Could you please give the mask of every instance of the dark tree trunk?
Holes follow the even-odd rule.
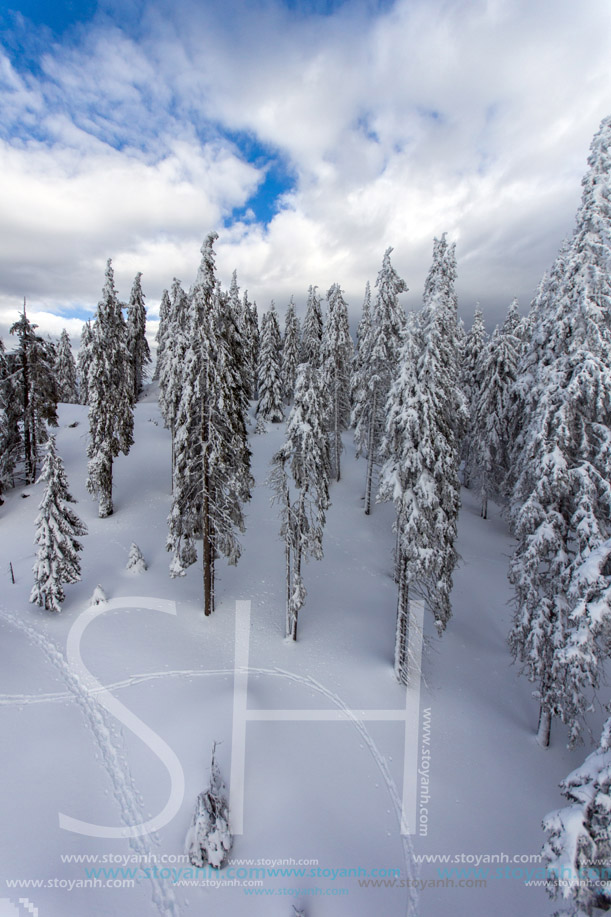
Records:
[[[407,685],[408,679],[408,646],[409,624],[409,592],[406,577],[406,559],[401,555],[398,567],[398,582],[399,586],[398,593],[395,652],[395,660],[394,664],[395,674],[401,684]]]
[[[374,390],[371,408],[368,435],[367,464],[365,503],[365,514],[369,516],[371,509],[371,497],[373,473],[375,442],[376,406],[377,398],[377,392]]]
[[[100,481],[99,500],[99,507],[98,514],[100,518],[105,518],[113,514],[113,501],[112,497],[113,481],[113,459],[111,455],[109,459]]]
[[[204,446],[203,457],[203,489],[202,512],[203,552],[204,605],[205,616],[210,616],[213,610],[213,555],[214,551],[212,537],[210,513],[209,474],[209,463],[206,446]]]
[[[550,710],[541,703],[540,709],[537,736],[538,743],[543,747],[549,747],[551,731],[551,722],[552,718]]]

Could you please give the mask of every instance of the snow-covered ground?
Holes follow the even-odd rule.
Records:
[[[229,866],[205,885],[191,886],[186,863],[179,861],[197,795],[207,784],[212,744],[218,740],[217,760],[228,784],[231,771],[236,599],[251,601],[249,708],[401,710],[406,699],[392,672],[396,591],[392,576],[392,507],[376,506],[370,518],[363,515],[364,463],[355,461],[350,435],[346,436],[342,481],[332,486],[323,560],[306,567],[307,602],[300,615],[298,643],[284,640],[284,559],[277,518],[266,482],[270,457],[283,440],[281,425],[251,439],[256,485],[249,508],[241,562],[233,569],[218,561],[217,610],[209,620],[203,617],[201,566],[190,567],[186,578],[170,579],[165,541],[170,497],[170,443],[153,399],[137,404],[134,448],[115,462],[114,516],[101,520],[85,488],[87,408],[62,405],[57,440],[80,516],[86,523],[82,582],[68,588],[62,613],[56,616],[29,604],[35,518],[43,487],[16,488],[0,510],[2,671],[1,693],[3,838],[0,917],[24,913],[31,904],[41,917],[130,914],[281,917],[300,905],[309,917],[407,914],[440,917],[450,914],[540,917],[554,910],[543,888],[525,887],[525,871],[538,868],[534,861],[491,864],[485,887],[473,887],[484,875],[453,875],[453,888],[438,870],[476,866],[467,856],[526,857],[540,852],[542,816],[562,803],[557,784],[590,750],[567,751],[564,732],[556,725],[551,748],[543,751],[534,740],[537,709],[529,684],[517,674],[505,643],[511,615],[506,569],[512,541],[494,506],[487,522],[480,520],[475,495],[463,490],[459,545],[462,562],[455,578],[453,619],[440,640],[427,617],[419,722],[408,725],[422,760],[422,726],[430,730],[428,834],[401,839],[398,802],[403,785],[404,727],[400,721],[252,721],[246,725],[244,832],[236,836]],[[185,796],[176,814],[153,834],[131,839],[92,837],[60,828],[60,815],[117,829],[155,817],[180,790],[178,777],[155,752],[146,726],[174,753],[185,780]],[[130,606],[116,601],[89,622],[80,645],[84,669],[76,666],[69,638],[99,583],[110,600],[139,599]],[[145,728],[127,728],[113,715],[90,679],[97,679]],[[396,886],[366,887],[338,870],[356,870],[361,882],[375,871],[401,870]],[[125,570],[132,541],[141,548],[149,569],[138,576]],[[306,875],[270,875],[251,880],[241,859],[261,869],[305,870]],[[87,870],[122,868],[134,869],[137,876],[100,874],[102,887],[88,887]],[[464,857],[458,864],[416,863],[418,857],[437,854]],[[162,614],[151,600],[175,601],[176,614]],[[404,886],[418,878],[419,892]],[[603,718],[593,717],[595,735]],[[76,862],[86,854],[98,862]]]

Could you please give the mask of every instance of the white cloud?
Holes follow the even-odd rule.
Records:
[[[515,294],[525,307],[563,237],[571,231],[590,139],[608,108],[611,6],[602,0],[400,0],[387,12],[374,14],[364,5],[350,2],[330,17],[294,15],[275,3],[203,5],[185,0],[176,5],[149,4],[137,39],[100,19],[76,46],[49,48],[38,80],[15,73],[6,60],[0,64],[12,124],[21,115],[38,119],[30,140],[22,132],[8,136],[0,149],[0,192],[4,205],[0,228],[1,303],[25,293],[42,308],[96,306],[107,256],[113,256],[121,296],[127,297],[134,273],[140,269],[153,313],[163,288],[178,274],[188,287],[196,272],[201,240],[212,227],[219,229],[218,266],[225,283],[236,266],[241,284],[264,309],[273,297],[282,309],[292,292],[302,304],[309,284],[341,283],[358,309],[366,279],[374,280],[386,246],[395,246],[393,260],[411,288],[406,301],[417,307],[435,236],[446,230],[458,243],[459,291],[466,316],[478,299],[495,322]],[[282,152],[297,182],[268,228],[251,220],[222,229],[233,208],[243,208],[262,177],[261,169],[245,163],[224,132],[242,131]]]

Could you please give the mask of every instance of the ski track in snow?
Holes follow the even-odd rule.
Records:
[[[122,819],[127,826],[141,822],[140,805],[126,758],[120,754],[113,740],[117,733],[107,713],[73,671],[58,647],[46,638],[32,626],[26,624],[16,616],[4,610],[0,610],[0,616],[8,623],[26,635],[31,642],[38,646],[66,683],[69,692],[56,695],[42,695],[35,699],[46,700],[73,699],[79,704],[102,755],[102,759],[111,781],[115,798],[118,803]],[[149,872],[149,876],[152,886],[152,900],[161,917],[180,917],[180,911],[172,889],[166,880]],[[129,837],[128,842],[133,851],[145,860],[152,852],[151,845],[146,837]],[[30,703],[31,699],[22,702]]]
[[[402,801],[395,782],[389,771],[386,760],[375,744],[364,723],[355,716],[339,696],[311,677],[299,675],[282,669],[266,669],[249,667],[249,674],[283,677],[316,691],[345,713],[347,719],[351,721],[361,736],[372,756],[387,787],[399,826],[401,822]],[[234,669],[188,669],[156,672],[135,675],[109,685],[104,690],[116,690],[157,679],[181,677],[234,676]],[[0,695],[0,705],[22,705],[36,703],[54,702],[75,699],[80,702],[80,693],[71,690],[67,692],[60,692],[35,695]],[[410,837],[403,835],[402,840],[406,872],[410,880],[416,878],[412,854],[413,848]],[[409,883],[406,917],[418,917],[418,897],[416,888]],[[87,701],[97,692],[84,689],[80,686],[85,692]],[[135,817],[131,822],[135,824],[139,817]],[[61,658],[63,665],[67,667],[67,663]],[[69,677],[74,677],[68,668]],[[168,911],[173,915],[175,911]]]

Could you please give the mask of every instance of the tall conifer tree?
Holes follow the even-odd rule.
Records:
[[[355,439],[358,455],[365,454],[367,459],[365,494],[365,513],[369,515],[371,508],[374,468],[379,460],[379,450],[386,419],[386,400],[397,365],[403,330],[405,326],[405,315],[397,297],[408,288],[393,267],[390,258],[393,248],[388,248],[385,253],[381,269],[376,282],[377,294],[370,321],[369,331],[363,330],[359,344],[359,360],[352,383],[353,399],[352,424],[355,428]]]
[[[538,740],[544,746],[549,744],[552,718],[557,716],[567,724],[571,743],[579,739],[589,695],[598,682],[603,651],[601,644],[608,626],[609,608],[602,599],[611,582],[611,120],[606,118],[593,140],[574,237],[561,250],[549,277],[544,279],[531,311],[531,339],[522,362],[518,382],[525,418],[516,465],[516,484],[513,492],[512,521],[517,543],[509,574],[515,587],[517,606],[510,638],[511,649],[531,681],[537,685],[540,702]]]
[[[144,302],[145,297],[141,285],[142,273],[138,272],[134,280],[127,309],[127,346],[130,358],[132,383],[133,387],[132,402],[136,403],[143,387],[147,364],[151,362],[150,350],[146,336],[146,310]]]
[[[340,461],[342,449],[341,433],[348,428],[350,421],[350,392],[351,368],[354,352],[354,347],[350,334],[347,305],[339,284],[334,284],[327,293],[329,311],[323,334],[322,351],[322,386],[329,399],[327,425],[330,435],[334,474],[338,482],[341,476]]]
[[[120,452],[127,454],[133,442],[133,389],[130,356],[127,346],[127,331],[114,283],[114,276],[110,258],[106,270],[106,278],[101,300],[98,305],[92,330],[91,352],[87,378],[89,413],[88,476],[87,485],[90,493],[99,500],[99,516],[103,518],[113,514],[113,462]]]
[[[50,611],[59,612],[65,597],[64,584],[77,582],[81,575],[79,552],[82,548],[78,537],[87,533],[85,525],[67,504],[75,502],[69,492],[64,466],[56,448],[55,437],[50,437],[39,481],[45,481],[45,488],[36,523],[35,543],[39,546],[33,570],[35,581],[29,600]]]
[[[63,329],[56,349],[55,364],[54,368],[57,384],[59,401],[65,403],[79,403],[78,392],[76,365],[67,331]]]

